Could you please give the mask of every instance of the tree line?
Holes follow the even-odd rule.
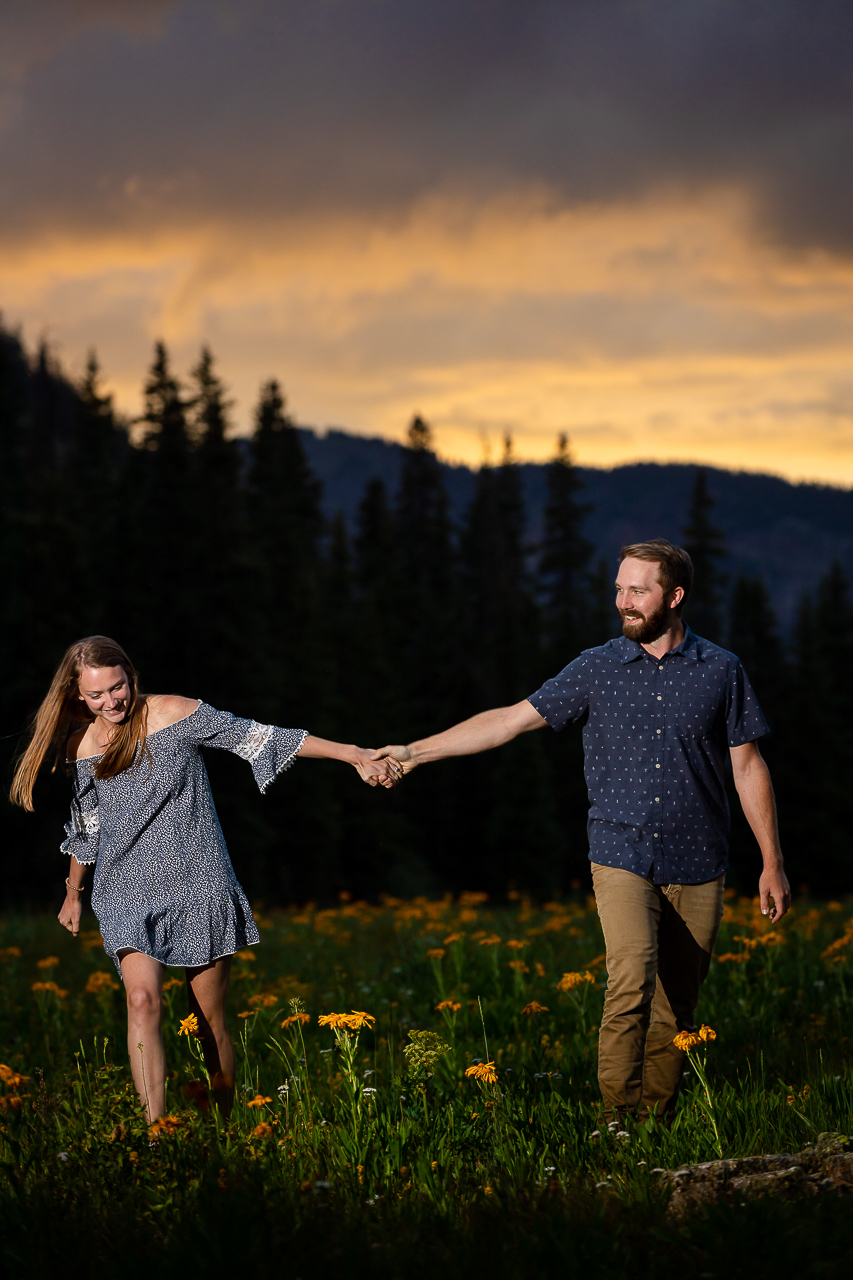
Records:
[[[2,550],[0,740],[7,783],[33,712],[65,647],[83,634],[109,634],[129,649],[150,691],[182,693],[262,721],[303,727],[321,736],[372,746],[424,736],[480,710],[521,700],[580,652],[618,633],[612,586],[617,560],[602,561],[582,533],[587,509],[565,437],[547,467],[547,500],[541,535],[534,545],[527,531],[519,474],[508,439],[500,463],[480,469],[470,507],[455,525],[428,423],[413,419],[395,494],[378,479],[368,482],[353,521],[323,518],[320,483],[310,470],[280,385],[272,379],[261,388],[249,439],[232,435],[228,393],[206,348],[184,384],[175,376],[164,344],[158,344],[144,386],[144,413],[135,424],[121,419],[102,389],[94,356],[79,384],[65,376],[45,347],[31,360],[16,335],[0,331],[0,546]],[[297,765],[261,800],[242,761],[207,752],[217,804],[238,874],[250,894],[270,902],[323,900],[345,890],[362,897],[477,888],[497,895],[514,886],[545,898],[587,882],[586,808],[579,725],[559,734],[529,734],[498,752],[421,769],[390,794],[364,788],[354,772],[326,762]],[[729,647],[743,659],[773,731],[762,745],[776,781],[784,846],[793,882],[833,894],[850,888],[846,801],[853,756],[850,743],[853,612],[848,581],[836,564],[803,600],[791,635],[783,641],[766,586],[759,577],[726,577],[725,539],[715,525],[706,474],[699,470],[683,540],[696,565],[696,584],[684,616],[697,633]],[[70,794],[66,776],[44,770],[34,816],[1,806],[6,897],[44,901],[66,874],[57,850]],[[758,855],[735,802],[732,878],[745,889],[754,886]]]

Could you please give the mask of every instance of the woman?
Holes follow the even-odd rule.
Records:
[[[195,1014],[216,1103],[228,1114],[234,1094],[235,1054],[224,1016],[233,953],[260,940],[252,912],[230,862],[200,752],[201,746],[230,750],[248,762],[262,793],[296,757],[338,759],[352,764],[369,785],[394,786],[397,767],[394,761],[373,762],[369,751],[320,739],[303,731],[263,725],[216,710],[200,701],[176,696],[142,696],[134,665],[118,643],[97,635],[71,645],[35,718],[32,740],[16,770],[10,799],[31,812],[33,786],[42,762],[53,746],[73,781],[73,802],[62,850],[71,855],[66,898],[58,917],[61,925],[77,936],[87,868],[95,866],[91,904],[98,918],[106,952],[116,964],[127,990],[129,1052],[134,1081],[150,1124],[165,1112],[165,1061],[161,1029],[163,981],[167,966],[185,966],[190,1013]]]

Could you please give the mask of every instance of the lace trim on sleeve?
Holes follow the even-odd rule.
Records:
[[[99,833],[100,828],[99,815],[98,810],[93,810],[85,812],[76,811],[74,815],[74,824],[76,829],[79,834],[87,836],[91,836]]]
[[[257,759],[273,732],[273,726],[260,724],[253,721],[251,728],[246,736],[234,749],[234,753],[248,762],[253,762]]]

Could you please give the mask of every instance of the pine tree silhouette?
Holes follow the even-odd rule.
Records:
[[[726,556],[723,532],[710,521],[715,502],[709,491],[707,473],[703,468],[697,471],[691,496],[687,522],[683,534],[683,545],[693,561],[694,573],[693,587],[683,610],[684,619],[695,633],[715,643],[721,643],[723,639],[723,593],[727,578],[719,566]]]

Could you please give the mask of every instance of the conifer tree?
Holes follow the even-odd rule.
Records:
[[[712,523],[711,516],[715,503],[708,486],[707,472],[701,468],[697,470],[691,496],[687,523],[683,532],[683,545],[692,558],[694,569],[694,580],[692,589],[682,614],[694,633],[715,643],[721,643],[723,638],[723,592],[727,579],[720,566],[726,555],[723,532]]]
[[[574,658],[587,643],[592,643],[593,617],[590,565],[593,547],[582,534],[583,521],[591,508],[577,501],[582,484],[577,474],[566,435],[558,436],[557,453],[546,469],[546,500],[540,566],[540,593],[543,605],[544,647],[547,664],[556,671]]]
[[[191,375],[191,394],[187,403],[189,436],[194,442],[189,469],[191,481],[187,499],[190,516],[190,556],[195,571],[185,587],[192,598],[196,631],[205,637],[194,657],[195,675],[206,699],[217,705],[229,705],[234,696],[233,672],[248,656],[247,633],[240,604],[243,565],[239,465],[236,441],[228,437],[228,413],[230,406],[223,383],[215,372],[212,354],[205,346]]]

